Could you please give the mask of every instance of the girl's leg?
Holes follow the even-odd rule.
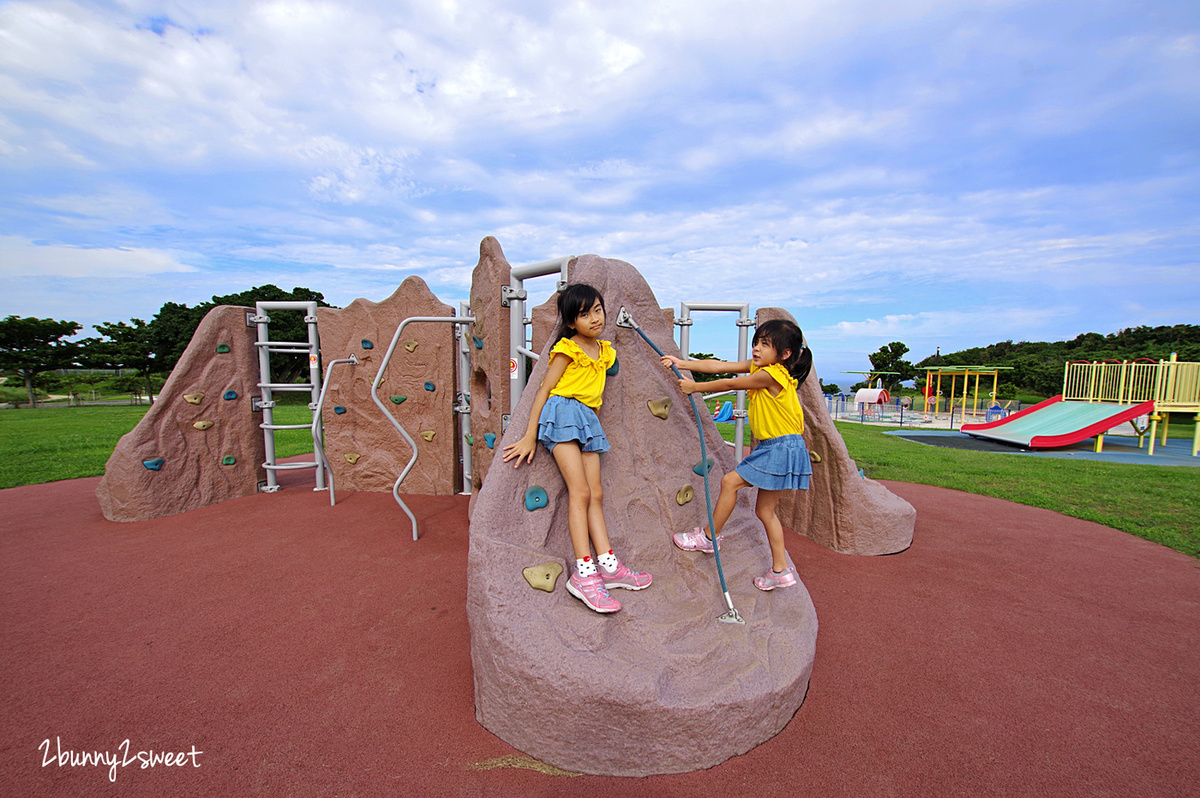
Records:
[[[714,529],[710,531],[714,537],[720,533],[736,505],[738,491],[751,485],[735,471],[731,471],[724,475],[721,481],[720,492],[713,514],[713,523]]]
[[[591,552],[589,545],[589,510],[591,503],[591,492],[584,464],[584,456],[576,442],[563,442],[556,445],[552,451],[555,460],[565,481],[568,493],[568,526],[575,558],[580,560],[590,556]],[[600,551],[608,551],[607,547]]]
[[[765,527],[772,554],[772,567],[775,572],[782,572],[788,567],[787,562],[783,530],[782,525],[777,516],[776,509],[784,491],[759,489],[755,511],[757,516]]]
[[[608,535],[602,508],[603,491],[601,483],[600,464],[600,454],[596,452],[581,452],[582,467],[586,478],[588,493],[586,520],[588,533],[598,555],[610,551],[612,547]]]

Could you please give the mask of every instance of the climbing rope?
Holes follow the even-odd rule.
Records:
[[[713,536],[713,551],[721,589],[729,610],[716,619],[722,623],[741,624],[745,623],[735,608],[729,593],[723,571],[717,538],[714,528],[713,513],[708,474],[711,467],[708,459],[703,428],[694,395],[688,394],[697,428],[700,442],[702,471],[707,512],[710,532]],[[623,306],[618,313],[617,325],[635,330],[641,337],[662,358],[664,353],[641,329]],[[678,379],[682,379],[682,373],[672,364],[671,369]]]

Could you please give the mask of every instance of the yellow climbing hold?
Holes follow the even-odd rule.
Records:
[[[190,394],[185,394],[183,397],[188,404],[198,405],[204,397],[205,393],[192,393]]]
[[[526,580],[533,588],[547,592],[553,592],[556,585],[556,581],[563,571],[562,565],[557,562],[548,562],[541,565],[528,567],[522,570]]]
[[[404,342],[403,341],[403,345],[407,352],[411,353],[419,346],[419,341],[410,339]]]
[[[421,437],[427,442],[432,442],[437,432],[431,430],[420,432]]]
[[[667,420],[672,403],[672,401],[668,396],[660,399],[647,401],[647,405],[653,415],[661,419]]]
[[[344,459],[351,464],[356,464],[362,455],[355,453],[348,453],[344,455]]]
[[[208,429],[213,426],[214,422],[205,420],[201,421],[197,421],[192,425],[195,429],[203,431]]]
[[[814,463],[818,463],[822,462],[822,458],[818,453],[810,451],[810,460]]]
[[[692,485],[687,484],[680,488],[676,495],[676,501],[681,507],[691,501],[694,497],[694,489]]]

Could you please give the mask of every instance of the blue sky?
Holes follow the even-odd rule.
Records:
[[[1055,340],[1137,326],[1200,322],[1200,5],[1192,2],[814,1],[554,2],[195,1],[0,2],[0,315],[47,316],[84,323],[151,318],[165,301],[194,303],[263,283],[319,289],[332,304],[387,297],[408,274],[421,275],[444,302],[465,298],[481,238],[494,234],[513,265],[590,252],[631,262],[644,274],[661,302],[742,302],[787,307],[805,328],[825,382],[852,383],[841,371],[868,368],[867,354],[896,339],[909,345],[911,358],[1004,340]],[[693,331],[692,348],[734,356],[732,318],[715,318]]]

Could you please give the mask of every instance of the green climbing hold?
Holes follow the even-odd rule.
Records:
[[[619,360],[615,359],[613,365],[606,370],[606,375],[610,376],[614,376],[618,374],[619,368]]]
[[[229,345],[224,343],[219,343],[216,348],[217,353],[223,354],[231,352]]]
[[[706,467],[704,461],[700,461],[694,466],[693,471],[698,475],[703,476],[709,472],[713,467],[715,462],[713,458],[709,457],[707,460],[707,465]]]
[[[435,390],[435,386],[433,382],[428,381],[424,383],[424,389],[431,392]]]
[[[151,460],[143,461],[143,464],[146,469],[154,471],[159,471],[165,462],[164,458],[159,457]]]
[[[468,433],[465,437],[468,446],[474,446],[474,436]]]
[[[532,511],[545,507],[548,503],[548,495],[546,491],[543,487],[537,485],[529,487],[525,493],[525,506],[527,510]]]
[[[222,458],[222,465],[231,465],[236,464],[236,456],[228,455]]]
[[[233,390],[229,390],[224,393],[223,398],[225,400],[234,400],[238,398],[237,392]]]
[[[402,403],[407,399],[407,395],[394,395],[389,398],[394,404],[398,405]]]
[[[496,434],[489,432],[484,435],[486,445],[491,449],[494,449],[496,438]]]
[[[483,346],[483,341],[481,337],[477,335],[472,337],[476,349],[482,350]]]
[[[373,343],[368,339],[361,339],[361,348],[368,350],[373,349]]]
[[[339,405],[335,405],[333,409],[334,409],[335,414],[341,415],[347,412],[345,407]]]

